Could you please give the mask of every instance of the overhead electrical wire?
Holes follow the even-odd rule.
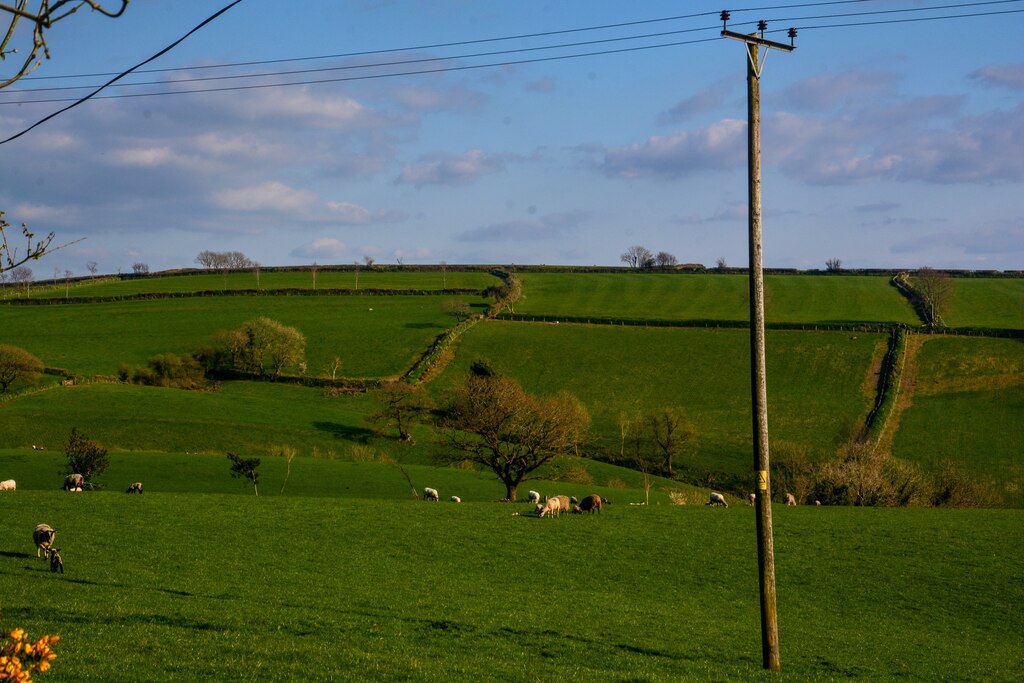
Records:
[[[69,102],[73,103],[47,116],[18,133],[0,142],[4,144],[17,138],[43,123],[89,99],[117,99],[214,92],[223,92],[367,80],[461,71],[616,54],[710,42],[718,37],[605,50],[467,65],[451,65],[437,68],[295,81],[137,93],[127,93],[99,96],[99,92],[131,73],[152,73],[204,68],[220,68],[401,52],[567,34],[707,16],[716,13],[708,12],[679,16],[494,38],[478,39],[426,46],[384,49],[332,56],[306,57],[193,67],[144,70],[138,68],[160,57],[193,33],[241,1],[236,0],[148,59],[121,73],[82,98],[55,98],[1,102],[0,105]],[[471,58],[617,42],[699,31],[718,30],[716,26],[668,31],[637,36],[607,38],[560,45],[539,46],[461,55],[434,57],[375,64],[351,65],[279,72],[191,78],[178,80],[122,84],[118,87],[197,82],[242,78],[257,78],[348,69],[362,69]],[[861,17],[899,12],[924,12],[948,9],[1024,2],[1024,0],[988,0],[970,3],[778,19],[768,17],[769,22],[786,22],[832,18]],[[936,16],[918,16],[896,19],[801,26],[797,30],[814,30],[885,24],[958,19],[1024,12],[1019,9]],[[732,12],[760,12],[832,5],[857,4],[874,0],[833,0],[824,2],[798,3],[737,10]],[[80,89],[85,85],[13,91],[26,92]],[[87,77],[91,75],[81,74],[63,78]]]

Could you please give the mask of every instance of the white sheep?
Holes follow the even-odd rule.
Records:
[[[16,490],[16,481],[12,479],[0,481],[0,491],[12,491]]]
[[[460,497],[458,496],[454,496],[454,495],[450,498],[450,502],[455,503],[460,503],[462,502]]]
[[[84,476],[78,473],[68,474],[64,482],[63,489],[65,491],[74,491],[76,490],[81,491],[84,485]]]
[[[705,505],[713,506],[717,506],[728,507],[728,504],[725,498],[721,493],[715,492],[711,492],[709,500]]]
[[[126,491],[126,493],[132,494],[136,493],[141,494],[143,493],[143,484],[140,482],[135,482],[130,485]]]
[[[795,497],[792,493],[788,492],[785,495],[785,504],[788,506],[797,506],[797,501]]]
[[[528,491],[528,502],[532,504],[536,504],[540,502],[540,496],[539,492],[532,490]]]
[[[33,531],[33,539],[37,547],[37,557],[40,557],[40,552],[44,558],[49,558],[50,549],[55,538],[55,530],[47,524],[38,524]]]
[[[751,492],[748,496],[748,505],[752,506],[755,505],[756,499],[756,494]]]
[[[438,502],[440,498],[437,490],[432,488],[428,487],[424,489],[423,500]]]
[[[546,516],[551,517],[558,517],[562,509],[562,503],[559,496],[549,498],[542,504],[538,503],[537,508],[538,516],[542,518]],[[565,508],[568,512],[568,507]]]

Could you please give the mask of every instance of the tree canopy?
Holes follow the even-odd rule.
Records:
[[[563,391],[552,396],[542,397],[527,394],[516,381],[506,377],[469,375],[462,386],[451,392],[441,414],[440,424],[446,449],[437,456],[444,463],[468,461],[490,468],[506,487],[506,500],[515,501],[518,486],[533,472],[561,454],[572,452],[585,437],[590,425],[590,418],[586,409],[574,395]]]

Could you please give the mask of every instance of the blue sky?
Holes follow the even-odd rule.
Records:
[[[674,254],[681,262],[746,266],[746,93],[743,45],[718,37],[722,7],[732,10],[731,29],[747,32],[762,17],[773,30],[801,26],[795,53],[771,52],[761,81],[765,266],[823,269],[826,259],[839,258],[845,267],[1012,269],[1024,268],[1024,63],[1014,46],[1024,26],[1024,13],[834,28],[812,26],[1024,9],[1023,2],[977,5],[974,1],[870,0],[842,3],[564,0],[508,2],[366,0],[359,2],[245,0],[146,69],[181,69],[134,75],[122,82],[156,82],[104,91],[112,95],[373,75],[390,71],[451,68],[686,41],[681,45],[573,58],[391,77],[232,91],[91,100],[0,148],[0,205],[8,220],[73,244],[32,265],[37,280],[52,277],[55,270],[84,274],[90,260],[103,272],[129,272],[136,261],[156,270],[192,266],[200,250],[240,251],[265,265],[352,263],[370,254],[379,262],[619,265],[619,256],[633,243]],[[224,5],[224,1],[135,0],[119,20],[81,12],[56,25],[48,35],[52,57],[29,78],[0,92],[0,102],[80,96],[87,90],[19,91],[100,83],[105,77],[51,78],[122,71],[157,52]],[[0,106],[0,137],[5,138],[64,105],[52,102]],[[414,64],[171,85],[170,80],[424,59]],[[465,55],[680,31],[662,36],[480,57]],[[643,21],[635,25],[446,47],[426,46]],[[398,49],[394,52],[223,68],[209,65]],[[894,10],[910,12],[842,17],[825,16]],[[651,21],[706,12],[707,16]]]

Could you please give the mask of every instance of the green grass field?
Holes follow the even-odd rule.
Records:
[[[306,335],[306,355],[310,376],[329,376],[328,366],[335,355],[343,359],[339,376],[374,377],[398,375],[407,370],[441,332],[455,321],[442,310],[447,297],[425,296],[291,296],[215,297],[35,306],[8,306],[3,308],[4,341],[30,350],[48,366],[61,367],[83,375],[116,375],[120,363],[136,366],[144,366],[147,358],[160,353],[188,353],[211,342],[214,332],[236,328],[246,321],[263,315],[295,328]],[[486,303],[478,297],[457,297],[485,311]]]
[[[964,337],[930,337],[921,348],[917,361],[920,368],[913,391],[912,405],[903,413],[893,443],[893,453],[899,457],[931,465],[947,460],[957,462],[974,476],[992,482],[1010,505],[1024,506],[1024,461],[1020,458],[1024,448],[1024,342],[1017,340]]]
[[[524,298],[516,307],[516,313],[556,316],[592,316],[596,319],[705,320],[744,321],[749,319],[748,278],[742,275],[637,273],[522,273]],[[767,322],[804,323],[864,322],[892,322],[914,324],[919,322],[911,306],[883,276],[805,276],[769,275],[765,277]]]
[[[410,500],[399,483],[391,499],[159,492],[159,481],[149,480],[145,495],[21,490],[0,495],[0,627],[61,635],[53,670],[39,678],[46,681],[253,680],[479,681],[484,680],[713,680],[1018,681],[1024,613],[1012,607],[1024,600],[1021,511],[947,511],[778,507],[774,516],[782,674],[770,676],[761,670],[753,511],[744,505],[728,508],[610,505],[602,514],[546,520],[512,514],[528,510],[525,504],[433,504]],[[57,529],[67,573],[52,575],[35,556],[30,529],[43,520]],[[352,469],[340,469],[334,479],[340,491]]]
[[[945,323],[953,327],[985,327],[1015,329],[1024,329],[1024,279],[952,278],[953,289],[948,312],[943,315]]]
[[[473,360],[484,358],[499,372],[519,380],[528,391],[550,394],[564,388],[575,394],[592,412],[595,446],[609,453],[619,453],[619,414],[665,406],[682,406],[697,428],[697,452],[679,462],[700,472],[707,468],[746,472],[751,451],[749,364],[749,336],[745,330],[646,328],[533,323],[488,322],[475,326],[462,340],[455,361],[437,383],[440,388],[460,382]],[[882,335],[829,332],[769,332],[767,338],[768,358],[769,416],[774,444],[800,443],[819,455],[833,450],[847,422],[862,420],[870,409],[872,397],[863,391],[876,345],[883,339]]]
[[[153,276],[134,279],[98,278],[95,282],[87,280],[34,286],[29,294],[33,298],[51,298],[112,297],[159,293],[188,293],[204,291],[240,290],[319,289],[382,289],[439,291],[446,288],[468,288],[481,290],[501,281],[484,271],[390,271],[361,269],[357,275],[355,271],[334,271],[321,269],[316,272],[315,287],[311,271],[260,271],[258,282],[255,271],[232,272],[227,274],[205,273],[171,276]],[[9,296],[17,296],[18,289],[12,287],[4,292]]]

